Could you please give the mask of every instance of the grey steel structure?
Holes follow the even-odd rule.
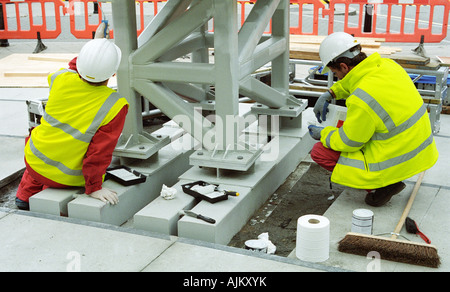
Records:
[[[114,153],[123,164],[146,175],[146,182],[137,185],[123,186],[112,180],[105,181],[104,186],[117,191],[120,204],[110,205],[85,195],[74,196],[75,189],[59,196],[57,201],[49,190],[34,196],[30,206],[30,210],[49,210],[48,206],[57,206],[50,211],[59,214],[61,207],[67,206],[67,216],[121,226],[132,217],[134,228],[223,244],[227,244],[257,210],[281,185],[307,155],[315,142],[301,124],[314,117],[311,109],[307,108],[307,100],[297,99],[289,94],[289,0],[257,0],[242,26],[238,25],[238,0],[168,0],[139,36],[137,37],[135,0],[101,0],[111,3],[115,43],[122,49],[122,59],[117,75],[117,88],[120,94],[126,97],[130,105],[125,126]],[[239,196],[212,204],[203,200],[199,202],[193,197],[183,192],[181,184],[201,180],[239,193]],[[143,129],[142,112],[142,96],[172,120],[160,129],[150,134]],[[180,210],[189,210],[213,218],[217,222],[213,224],[190,217],[179,217]],[[256,71],[269,63],[271,68],[270,86],[261,82]],[[175,200],[166,200],[159,195],[164,184],[178,190]],[[256,102],[248,104],[239,103],[243,96]],[[185,62],[181,56],[191,55],[191,62]],[[186,141],[189,149],[175,147]],[[214,56],[209,55],[210,48],[214,49]],[[264,32],[271,27],[270,35]],[[62,196],[68,199],[61,202]]]
[[[206,133],[215,133],[214,143],[203,143],[203,147],[191,156],[191,164],[202,166],[220,165],[224,169],[248,170],[262,150],[239,142],[240,128],[239,123],[224,123],[220,129],[198,112],[202,109],[215,111],[216,120],[227,121],[239,117],[239,94],[244,95],[257,102],[251,111],[255,115],[275,115],[288,120],[296,120],[301,127],[301,113],[306,107],[306,101],[296,99],[289,94],[289,0],[260,0],[256,2],[242,27],[238,27],[237,0],[169,0],[147,26],[138,39],[136,31],[136,21],[135,2],[131,0],[104,0],[111,3],[116,44],[120,47],[124,56],[118,71],[118,91],[129,99],[130,109],[123,133],[115,152],[115,156],[146,159],[170,142],[167,137],[156,137],[143,131],[141,115],[142,110],[140,101],[141,95],[176,122],[178,117],[183,117],[186,121],[178,125],[202,143]],[[265,84],[253,77],[252,72],[271,62],[272,73],[271,86]],[[192,62],[178,62],[178,58],[191,53]],[[209,48],[214,48],[214,63],[210,63]],[[212,21],[214,25],[214,32],[208,31],[208,24]],[[271,22],[271,35],[263,34]],[[189,102],[179,96],[188,97]]]

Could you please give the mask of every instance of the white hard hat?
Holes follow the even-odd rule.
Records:
[[[326,37],[322,42],[320,46],[319,53],[320,58],[324,66],[322,72],[323,74],[329,71],[327,64],[335,59],[339,57],[347,57],[352,58],[361,52],[357,51],[353,52],[348,51],[354,47],[360,44],[353,36],[347,33],[343,32],[334,32]]]
[[[86,43],[82,48],[77,59],[77,68],[78,72],[85,80],[96,83],[102,82],[113,76],[116,72],[119,66],[121,58],[121,52],[120,48],[110,41],[104,38],[102,39],[93,39]]]

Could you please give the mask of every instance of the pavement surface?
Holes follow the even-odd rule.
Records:
[[[0,208],[0,271],[119,271],[250,272],[362,271],[450,271],[450,251],[448,246],[450,225],[450,183],[448,171],[450,160],[447,154],[450,143],[450,116],[441,115],[441,128],[435,137],[440,156],[436,165],[427,171],[411,214],[422,230],[438,248],[442,264],[436,269],[346,254],[337,251],[337,243],[350,228],[352,210],[369,207],[363,203],[364,197],[358,190],[345,189],[323,215],[330,220],[330,255],[328,260],[318,263],[302,261],[295,256],[295,250],[287,257],[250,252],[244,249],[142,231],[123,226],[119,227],[93,222],[22,211],[12,208]],[[5,87],[0,89],[0,160],[2,164],[0,171],[0,181],[3,186],[17,179],[24,167],[23,158],[24,138],[28,132],[26,100],[45,98],[48,88]],[[407,188],[383,207],[374,209],[374,234],[393,231],[417,177],[406,180]],[[43,53],[77,53],[85,41],[72,40],[68,41],[45,41],[47,48]],[[16,53],[28,54],[34,51],[37,42],[9,40],[10,46],[0,48],[0,59]],[[439,44],[426,45],[429,55],[449,55],[449,41],[445,40]],[[391,45],[409,50],[417,45],[396,43]],[[403,233],[413,241],[422,241],[418,236]]]

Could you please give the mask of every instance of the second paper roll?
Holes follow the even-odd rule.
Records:
[[[296,254],[298,259],[310,262],[323,262],[329,258],[330,225],[329,221],[326,217],[318,215],[304,215],[299,218],[297,222],[297,231]]]

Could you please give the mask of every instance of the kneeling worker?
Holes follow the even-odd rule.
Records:
[[[360,44],[349,34],[342,32],[336,32],[325,38],[321,44],[319,52],[325,71],[331,70],[339,79],[327,92],[320,96],[315,105],[314,112],[318,121],[326,120],[327,106],[334,99],[346,99],[347,117],[341,128],[331,127],[308,126],[312,138],[321,141],[314,145],[311,154],[313,160],[326,169],[332,171],[331,181],[343,185],[358,189],[368,190],[365,201],[370,206],[381,206],[390,200],[392,196],[402,191],[405,185],[402,181],[430,168],[435,164],[438,158],[438,153],[432,132],[426,106],[410,77],[403,68],[391,59],[381,58],[379,54],[375,53],[367,57],[361,50]]]
[[[107,86],[108,81],[117,71],[121,58],[121,51],[114,43],[104,38],[92,40],[86,43],[81,50],[78,57],[70,62],[70,68],[61,70],[49,75],[48,79],[50,90],[48,101],[40,125],[33,129],[25,147],[25,160],[26,168],[16,195],[16,204],[19,209],[29,210],[29,198],[47,187],[56,188],[64,188],[72,186],[84,187],[87,195],[105,202],[116,204],[118,200],[117,194],[113,191],[102,187],[104,176],[107,168],[111,162],[113,152],[123,128],[128,109],[128,102],[115,91]]]

